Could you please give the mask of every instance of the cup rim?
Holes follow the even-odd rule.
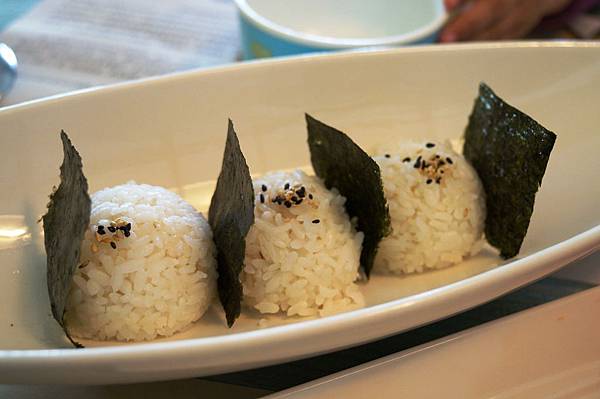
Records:
[[[242,17],[249,23],[273,36],[299,44],[326,49],[338,49],[371,46],[379,46],[404,44],[416,42],[431,35],[441,28],[448,18],[448,15],[441,0],[435,0],[439,5],[439,11],[437,17],[428,23],[417,29],[407,33],[396,35],[392,35],[369,38],[337,38],[306,33],[278,24],[258,13],[248,4],[248,0],[234,0]]]

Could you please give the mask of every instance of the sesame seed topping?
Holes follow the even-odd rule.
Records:
[[[309,199],[313,200],[311,199],[313,199],[313,195],[311,194],[308,195]]]
[[[449,157],[447,157],[446,160],[449,164],[453,164],[453,162],[451,158]]]
[[[129,237],[131,233],[130,234],[130,230],[129,232],[128,230],[124,232],[124,236],[127,237]]]
[[[284,190],[288,190],[290,187],[290,183],[286,183],[284,186]]]
[[[260,202],[263,203],[265,202],[265,198],[263,194],[261,193],[259,197],[260,198]]]
[[[392,156],[389,154],[385,154],[385,158],[389,158]]]
[[[315,219],[311,221],[313,222],[311,223],[315,224],[319,224],[320,223],[320,219]]]
[[[267,186],[263,184],[262,183],[261,190],[264,192],[268,191],[267,190]]]
[[[432,183],[432,179],[427,179],[426,184],[431,184]]]
[[[112,226],[109,226],[108,228],[109,232],[114,233],[116,232],[116,227]]]
[[[440,184],[441,178],[442,177],[438,177],[437,179],[436,177],[436,184]]]
[[[409,157],[407,157],[403,159],[402,162],[410,162],[411,160],[411,158]]]
[[[430,142],[426,143],[426,147],[428,148],[432,148],[436,146],[434,145],[436,144]]]
[[[114,249],[118,248],[117,247],[115,242],[111,241],[110,244],[110,246]]]
[[[292,204],[290,201],[285,201],[284,204],[287,208],[291,208]]]
[[[421,158],[420,154],[416,161],[414,165],[414,168],[419,169],[421,165],[421,160],[422,156]]]

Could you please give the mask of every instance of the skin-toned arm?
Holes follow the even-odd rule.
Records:
[[[444,0],[447,10],[454,15],[443,30],[440,36],[440,42],[447,42],[479,40],[505,40],[521,38],[527,34],[546,16],[560,12],[570,4],[572,0]]]

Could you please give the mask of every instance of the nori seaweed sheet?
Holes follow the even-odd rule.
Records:
[[[308,143],[311,155],[311,162],[316,174],[323,179],[327,188],[335,187],[346,199],[345,207],[349,215],[358,219],[357,229],[364,233],[360,263],[367,277],[369,277],[380,241],[391,232],[390,217],[388,208],[384,194],[380,169],[376,162],[346,135],[342,132],[317,120],[306,113],[306,120],[308,132]]]
[[[64,322],[65,307],[73,275],[79,263],[80,250],[84,235],[89,223],[91,208],[91,202],[88,192],[88,184],[82,170],[82,162],[79,154],[64,131],[61,131],[60,135],[63,145],[64,159],[60,169],[60,184],[57,190],[51,195],[47,213],[43,217],[44,240],[47,258],[47,284],[51,307],[53,316],[63,329],[71,342],[77,347],[81,347],[81,345],[72,340],[67,331]]]
[[[529,116],[506,103],[485,84],[481,83],[479,89],[479,95],[476,100],[465,131],[464,155],[478,173],[485,191],[487,212],[485,224],[485,232],[487,240],[491,245],[499,249],[502,257],[508,259],[517,255],[525,237],[533,210],[536,193],[541,183],[555,141],[556,135],[539,124]]]
[[[239,277],[242,270],[245,254],[245,241],[247,233],[254,222],[254,192],[248,166],[242,152],[231,120],[229,120],[227,137],[221,170],[209,209],[209,222],[212,228],[217,251],[218,276],[218,290],[221,303],[225,311],[228,326],[231,327],[241,312],[242,286]]]

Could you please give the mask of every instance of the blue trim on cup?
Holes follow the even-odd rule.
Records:
[[[327,49],[318,48],[299,44],[272,35],[255,27],[252,23],[248,21],[240,14],[239,17],[241,30],[243,55],[244,59],[251,59],[290,55],[310,52],[323,51],[327,51]]]
[[[239,17],[242,41],[242,48],[243,58],[247,60],[271,57],[292,55],[305,53],[318,52],[337,51],[341,49],[330,49],[299,44],[278,36],[273,35],[256,27],[252,22],[247,20],[240,12]],[[405,44],[407,45],[426,44],[437,42],[439,32],[434,33],[417,41]]]

